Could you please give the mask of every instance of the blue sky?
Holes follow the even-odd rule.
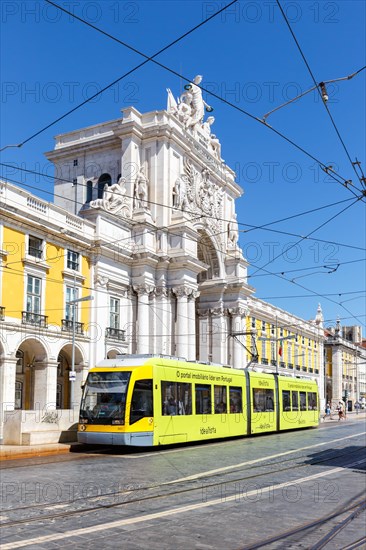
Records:
[[[317,93],[313,91],[301,99],[271,115],[268,121],[273,127],[312,155],[314,160],[261,124],[214,97],[207,95],[206,100],[214,109],[214,131],[221,141],[223,158],[236,172],[244,193],[237,203],[241,248],[251,264],[248,282],[255,287],[257,296],[304,318],[313,318],[319,301],[328,325],[334,325],[338,315],[344,325],[363,324],[365,336],[365,243],[366,225],[364,201],[353,204],[354,194],[322,172],[317,161],[330,165],[346,180],[352,179],[356,187],[361,188],[341,142]],[[40,0],[3,0],[1,5],[2,47],[1,147],[21,142],[141,62],[142,57]],[[185,77],[204,76],[202,85],[233,104],[259,118],[272,109],[313,86],[313,81],[275,1],[239,2],[160,55],[157,60]],[[365,2],[348,0],[283,2],[283,8],[317,82],[344,77],[365,66]],[[150,56],[228,3],[213,1],[168,1],[68,0],[58,4]],[[57,134],[119,117],[120,109],[132,104],[142,112],[166,108],[166,87],[178,96],[185,84],[184,80],[149,62],[96,99],[76,111],[18,149],[5,149],[0,162],[51,174],[52,169],[43,154],[54,147],[53,137]],[[365,171],[365,70],[351,80],[328,85],[329,100],[327,104],[352,160],[359,159]],[[2,166],[2,177],[35,186],[34,193],[51,201],[52,181]],[[295,215],[292,219],[258,229],[254,228]],[[306,236],[322,225],[309,239],[301,240],[297,235]],[[305,216],[300,213],[333,204]]]

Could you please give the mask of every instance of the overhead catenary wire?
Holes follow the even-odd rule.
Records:
[[[70,16],[94,29],[138,54],[143,56],[146,60],[141,63],[112,82],[96,93],[86,99],[74,108],[68,111],[58,118],[30,136],[17,145],[12,145],[9,147],[21,147],[42,133],[46,130],[65,118],[113,86],[143,66],[168,49],[195,31],[226,10],[232,5],[239,1],[237,0],[233,0],[228,4],[224,6],[216,12],[174,40],[151,56],[144,55],[140,51],[124,42],[103,31],[94,25],[79,17],[75,14],[59,5],[49,0],[44,0],[44,1]]]
[[[307,235],[303,237],[297,242],[291,245],[287,248],[287,252],[288,251],[299,244],[304,240],[323,227],[332,221],[337,217],[343,213],[348,209],[356,204],[361,197],[358,197],[352,204],[348,205],[345,207],[340,211],[332,216],[327,220],[313,230]],[[262,266],[255,271],[252,275],[253,276],[260,270],[272,263],[281,256],[282,256],[282,252],[281,254],[276,256],[272,259],[267,262],[264,266]]]
[[[286,231],[267,229],[269,225],[272,225],[305,215],[309,214],[344,203],[349,202],[354,199],[350,198],[339,201],[318,207],[283,218],[257,226],[238,221],[238,226],[249,227],[249,229],[239,230],[240,233],[246,234],[255,230],[264,230],[293,237],[302,237],[304,236]],[[56,197],[60,197],[81,207],[84,203],[79,202],[72,198],[66,196],[62,196],[50,191],[23,182],[9,177],[7,181],[32,189],[38,190]],[[306,239],[354,249],[364,251],[364,248],[334,241],[314,238],[307,236]],[[150,200],[144,201],[151,205],[169,209],[175,211],[175,207]],[[199,218],[215,219],[229,224],[230,220],[202,213]],[[51,178],[53,178],[53,176],[22,168],[16,167],[17,170]],[[56,178],[60,181],[68,183],[73,183],[70,179]],[[179,210],[191,214],[192,212],[183,208]],[[0,166],[13,167],[0,162]],[[125,194],[124,196],[133,200],[132,196]],[[109,215],[118,216],[110,212]],[[85,187],[85,184],[77,184]]]
[[[315,295],[322,297],[322,295],[304,286],[299,284],[292,280],[290,280],[282,276],[274,274],[271,272],[270,272],[262,267],[263,268],[258,268],[267,272],[268,274],[273,275],[282,279],[288,282],[290,282],[299,286],[305,290],[306,290],[313,293]],[[341,305],[348,313],[352,314],[345,306]],[[336,302],[327,298],[330,301],[339,305],[338,302]],[[251,264],[255,267],[258,267],[253,264]],[[153,228],[153,230],[156,230],[156,228]]]
[[[362,181],[359,176],[344,141],[339,131],[332,115],[326,103],[323,99],[321,90],[319,88],[319,84],[316,80],[312,70],[302,48],[299,43],[288,19],[285,13],[279,0],[276,0],[278,6],[286,24],[295,42],[301,56],[306,66],[316,88],[322,100],[321,102],[326,110],[329,117],[339,139],[345,152],[352,167],[358,179],[362,186]],[[366,67],[364,66],[351,75],[353,77],[363,71]]]
[[[45,1],[86,25],[105,35],[124,46],[144,57],[145,61],[93,95],[80,104],[40,130],[22,142],[16,147],[20,147],[73,112],[93,99],[149,61],[151,61],[155,64],[190,83],[190,79],[184,76],[163,64],[159,62],[154,58],[181,39],[181,37],[176,40],[150,57],[142,52],[104,31],[80,17],[60,6],[50,0]],[[203,87],[198,85],[199,88],[209,94],[242,113],[248,116],[252,119],[264,125],[276,134],[315,161],[324,169],[328,167],[303,148],[274,128],[263,122],[263,120],[255,116],[211,91]],[[341,176],[332,170],[329,174],[332,178],[350,191],[356,196],[356,193],[348,185],[350,180]],[[199,26],[226,9],[238,0],[235,0],[205,20]],[[198,26],[197,24],[193,29],[181,36],[186,36],[195,30]]]
[[[296,282],[297,281],[290,280],[285,277],[281,275],[274,274],[265,269],[264,269],[267,273],[276,277],[280,278],[280,279],[293,284],[314,295],[320,298],[324,298],[328,301],[337,305],[341,307],[355,319],[359,321],[358,317],[352,314],[353,313],[342,304],[336,301],[329,298],[325,295],[308,288],[303,285]],[[14,268],[10,268],[14,273],[18,271],[19,276],[24,276],[23,271],[19,270],[14,270]],[[91,287],[84,287],[83,288],[91,290],[97,290]],[[65,282],[57,280],[54,281],[63,284]],[[6,265],[2,269],[6,268]]]

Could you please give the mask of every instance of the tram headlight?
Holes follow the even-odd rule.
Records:
[[[86,430],[86,426],[82,424],[79,429],[81,430],[79,431],[85,431]]]
[[[112,420],[112,425],[124,425],[124,421],[122,420]]]
[[[83,418],[81,419],[80,420],[80,424],[86,424],[88,423],[88,419]]]

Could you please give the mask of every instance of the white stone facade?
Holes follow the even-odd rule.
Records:
[[[316,367],[307,372],[319,382],[322,408],[324,403],[323,339],[321,322],[307,322],[253,297],[254,290],[247,282],[247,263],[238,244],[238,229],[235,201],[243,192],[235,181],[235,174],[222,159],[220,142],[211,131],[214,120],[211,116],[204,120],[204,102],[196,85],[201,80],[197,77],[177,102],[168,91],[168,109],[142,114],[132,107],[123,110],[122,118],[57,136],[55,149],[45,155],[55,164],[55,204],[51,205],[9,184],[2,185],[2,207],[9,217],[5,224],[15,231],[19,227],[27,236],[35,234],[56,246],[75,251],[86,259],[88,272],[76,274],[65,267],[59,270],[59,309],[65,308],[65,294],[67,286],[89,295],[92,300],[87,326],[75,339],[75,360],[76,382],[60,379],[60,365],[64,361],[69,372],[72,353],[72,335],[55,322],[53,326],[33,327],[23,324],[18,314],[15,320],[6,309],[1,322],[0,365],[2,411],[22,408],[46,412],[71,407],[69,385],[74,384],[74,406],[80,401],[80,385],[90,367],[105,358],[127,353],[159,353],[244,368],[252,361],[254,352],[247,340],[258,336],[247,323],[251,316],[268,323],[275,322],[305,336],[316,346]],[[54,281],[40,260],[30,267],[43,283],[42,312],[46,315],[57,297],[48,290]],[[16,369],[24,362],[24,379],[27,383],[28,396],[21,407],[16,407],[16,384],[21,382]],[[11,259],[2,246],[4,241],[0,224],[0,257],[4,265]],[[260,357],[252,367],[275,371],[273,364],[262,364]],[[302,373],[290,372],[280,365],[280,372],[297,375]],[[28,264],[21,259],[26,274]],[[59,393],[64,390],[65,398],[60,400]],[[17,441],[30,439],[16,436]]]
[[[107,342],[104,350],[102,346],[95,347],[91,364],[115,352],[162,353],[243,367],[247,360],[245,350],[239,348],[229,336],[235,326],[239,329],[245,327],[246,303],[253,290],[247,283],[247,264],[237,243],[238,239],[235,204],[242,191],[235,181],[235,175],[221,158],[221,152],[209,131],[196,117],[188,125],[182,118],[178,107],[173,105],[170,110],[142,114],[132,107],[123,110],[123,118],[56,137],[56,148],[46,156],[56,165],[55,203],[70,211],[76,209],[71,199],[76,198],[79,215],[95,224],[95,239],[101,245],[93,263],[95,287],[95,308],[98,324],[108,327],[108,301],[112,297],[120,301],[120,327],[126,334],[126,345],[117,347]]]

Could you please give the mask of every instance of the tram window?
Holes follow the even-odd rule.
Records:
[[[291,392],[292,396],[292,409],[293,411],[297,411],[299,410],[298,399],[298,393],[297,391],[293,391]]]
[[[214,410],[215,414],[226,414],[227,412],[227,391],[226,386],[219,386],[215,385],[214,388]]]
[[[269,412],[274,411],[274,393],[272,389],[253,388],[253,406],[254,412]]]
[[[306,406],[306,392],[300,392],[300,410],[302,411],[306,411],[307,407]]]
[[[162,416],[188,415],[192,414],[192,388],[190,383],[163,382],[161,383],[162,405]]]
[[[309,392],[308,395],[308,410],[317,410],[317,396],[316,392]]]
[[[148,380],[142,380],[136,381],[134,388],[131,402],[130,425],[144,417],[153,417],[153,404],[152,381],[151,379]]]
[[[284,390],[282,392],[282,396],[283,410],[286,411],[291,411],[291,410],[290,391]]]
[[[211,414],[211,385],[206,385],[196,384],[195,389],[196,414]]]
[[[242,413],[242,388],[238,387],[230,387],[229,389],[230,405],[230,413]]]

